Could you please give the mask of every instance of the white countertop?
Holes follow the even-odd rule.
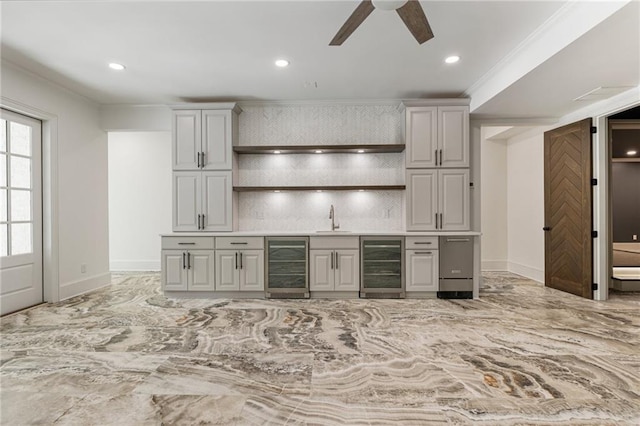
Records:
[[[315,236],[313,237],[328,236],[334,237],[341,236],[347,237],[372,236],[401,236],[412,237],[410,236],[423,237],[452,236],[480,236],[482,232],[470,231],[442,231],[420,232],[399,231],[395,232],[357,231],[319,231],[285,231],[281,232],[271,231],[235,231],[231,232],[169,232],[160,234],[161,237],[244,237],[257,236],[261,237],[280,236]]]

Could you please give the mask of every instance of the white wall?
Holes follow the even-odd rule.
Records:
[[[62,299],[103,286],[110,282],[108,262],[107,136],[99,125],[99,113],[97,105],[59,86],[3,61],[1,68],[1,83],[3,104],[22,105],[27,109],[43,111],[43,115],[57,116],[57,162],[57,199],[53,204],[57,204],[58,233],[57,255],[58,263],[50,268],[58,268],[59,297]],[[81,264],[86,264],[86,273],[81,273]]]
[[[508,267],[507,234],[507,141],[502,139],[496,140],[489,139],[491,129],[483,128],[481,148],[481,175],[482,189],[481,196],[482,250],[482,270],[495,271],[506,271]]]
[[[160,270],[160,232],[171,232],[171,132],[110,132],[108,138],[109,208],[110,270],[115,271],[133,271]]]
[[[544,143],[543,128],[540,131],[526,136],[513,138],[508,141],[507,154],[507,237],[508,267],[509,271],[531,278],[540,282],[544,282],[544,235],[542,229],[544,225]]]

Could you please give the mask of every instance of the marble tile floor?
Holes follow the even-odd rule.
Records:
[[[160,290],[159,274],[116,274],[110,287],[59,303],[43,305],[0,319],[0,423],[4,425],[57,424],[84,425],[351,425],[640,425],[640,294],[616,294],[607,302],[590,301],[556,291],[511,273],[487,273],[480,300],[227,300],[167,299]]]

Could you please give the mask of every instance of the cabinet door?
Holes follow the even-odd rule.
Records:
[[[407,277],[406,286],[406,291],[425,291],[434,292],[438,290],[438,250],[406,250],[407,257],[406,264],[406,273]]]
[[[334,268],[335,268],[332,250],[310,250],[310,291],[334,291]]]
[[[186,256],[186,252],[181,250],[163,250],[161,254],[162,259],[161,270],[161,277],[162,289],[165,291],[185,291],[188,289],[187,282],[188,284],[187,270],[184,262],[185,258],[183,254]]]
[[[202,113],[202,151],[204,154],[204,170],[232,170],[232,112],[221,110],[204,110]]]
[[[406,148],[406,168],[412,168],[435,167],[435,151],[437,148],[437,107],[407,107],[406,112],[405,134]]]
[[[232,172],[202,172],[202,208],[201,213],[205,215],[204,222],[204,231],[232,231],[233,218],[232,217]]]
[[[215,250],[215,291],[237,291],[240,289],[239,282],[239,254],[237,251],[229,250]]]
[[[201,111],[197,110],[177,110],[172,112],[173,123],[172,124],[172,146],[173,170],[198,170],[197,155],[201,150]]]
[[[413,231],[424,231],[436,229],[437,197],[437,170],[408,170],[406,182],[407,229]]]
[[[196,250],[190,250],[188,253],[188,263],[189,267],[188,272],[189,277],[188,282],[188,291],[214,291],[214,267],[215,263],[214,252],[213,250],[202,251]]]
[[[439,210],[442,215],[441,220],[441,229],[446,230],[469,230],[470,203],[469,182],[469,169],[460,170],[452,169],[450,170],[439,170]]]
[[[198,231],[197,217],[200,211],[201,177],[201,172],[173,172],[173,231]]]
[[[264,250],[246,250],[241,252],[240,253],[240,291],[264,291]]]
[[[446,167],[469,167],[469,108],[465,106],[438,107],[438,145],[441,150],[441,157],[439,166]]]
[[[335,291],[358,291],[360,286],[359,273],[359,250],[340,250],[335,252],[336,253],[335,276]]]

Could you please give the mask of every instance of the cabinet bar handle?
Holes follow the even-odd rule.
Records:
[[[205,214],[202,214],[201,217],[202,222],[201,229],[204,230],[205,228]]]
[[[193,242],[179,242],[178,245],[194,245],[197,243]]]
[[[335,253],[335,268],[336,270],[339,269],[339,259],[337,250]]]
[[[183,252],[182,261],[183,259],[183,269],[186,269],[186,252]]]
[[[240,269],[243,269],[243,254],[244,253],[240,252]]]
[[[414,242],[414,244],[419,245],[428,244],[426,245],[430,245],[433,243],[431,242],[423,242],[417,241],[419,242]]]
[[[200,168],[201,166],[201,160],[200,158],[201,154],[199,151],[197,154],[197,167]]]
[[[443,213],[440,213],[440,229],[443,229]]]
[[[447,238],[446,241],[449,242],[468,242],[471,240],[468,238]]]
[[[427,252],[422,252],[416,251],[415,254],[429,254],[429,255],[433,253],[431,251]]]
[[[235,256],[235,269],[238,269],[238,254],[236,251]]]
[[[444,150],[440,149],[440,166],[442,166],[443,151]]]
[[[246,245],[249,243],[247,242],[230,242],[231,245]]]
[[[334,253],[332,250],[331,255],[331,268],[333,271],[334,267]]]
[[[191,265],[190,256],[191,256],[189,252],[187,252],[187,269],[191,269]]]
[[[201,152],[201,166],[199,167],[204,168],[205,166],[205,152]]]

